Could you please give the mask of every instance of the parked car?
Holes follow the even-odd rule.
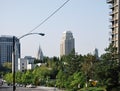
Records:
[[[37,86],[30,84],[25,86],[28,88],[35,88]]]
[[[3,80],[1,78],[0,80],[0,86],[4,85],[3,84]]]

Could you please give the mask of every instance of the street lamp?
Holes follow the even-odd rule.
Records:
[[[18,38],[20,39],[26,36],[35,34],[43,36],[46,34],[43,33],[28,33],[24,35],[23,35],[20,37]]]
[[[16,46],[16,38],[17,37],[13,36],[13,49],[12,53],[13,51],[12,55],[12,59],[13,71],[12,70],[13,74],[13,91],[17,90],[16,89],[15,82],[15,62],[16,54],[15,56]],[[43,36],[46,34],[43,33],[28,33],[24,35],[23,35],[17,39],[19,39],[19,40],[26,36],[35,34]]]

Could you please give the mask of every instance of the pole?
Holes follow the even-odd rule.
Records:
[[[12,53],[13,51],[12,56],[12,66],[13,78],[13,91],[17,90],[16,89],[15,82],[15,71],[16,73],[15,68],[15,62],[16,56],[15,58],[15,53],[16,49],[15,51],[16,47],[16,38],[17,37],[13,36],[13,49]],[[43,36],[46,34],[43,33],[30,33],[26,34],[20,37],[19,39],[20,39],[26,36],[36,34]]]
[[[15,91],[16,87],[15,86],[15,36],[13,36],[13,49],[12,58],[12,62],[13,70],[12,68],[13,72],[13,91]]]

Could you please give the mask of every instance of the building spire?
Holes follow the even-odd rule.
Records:
[[[43,60],[43,53],[41,48],[39,44],[39,47],[37,55],[37,59],[39,60]]]

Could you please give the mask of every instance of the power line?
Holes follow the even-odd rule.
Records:
[[[46,18],[38,25],[31,30],[29,30],[31,31],[27,33],[29,33],[33,32],[35,30],[43,24],[55,14],[68,3],[70,0],[68,0],[65,2],[58,8],[50,15]]]

